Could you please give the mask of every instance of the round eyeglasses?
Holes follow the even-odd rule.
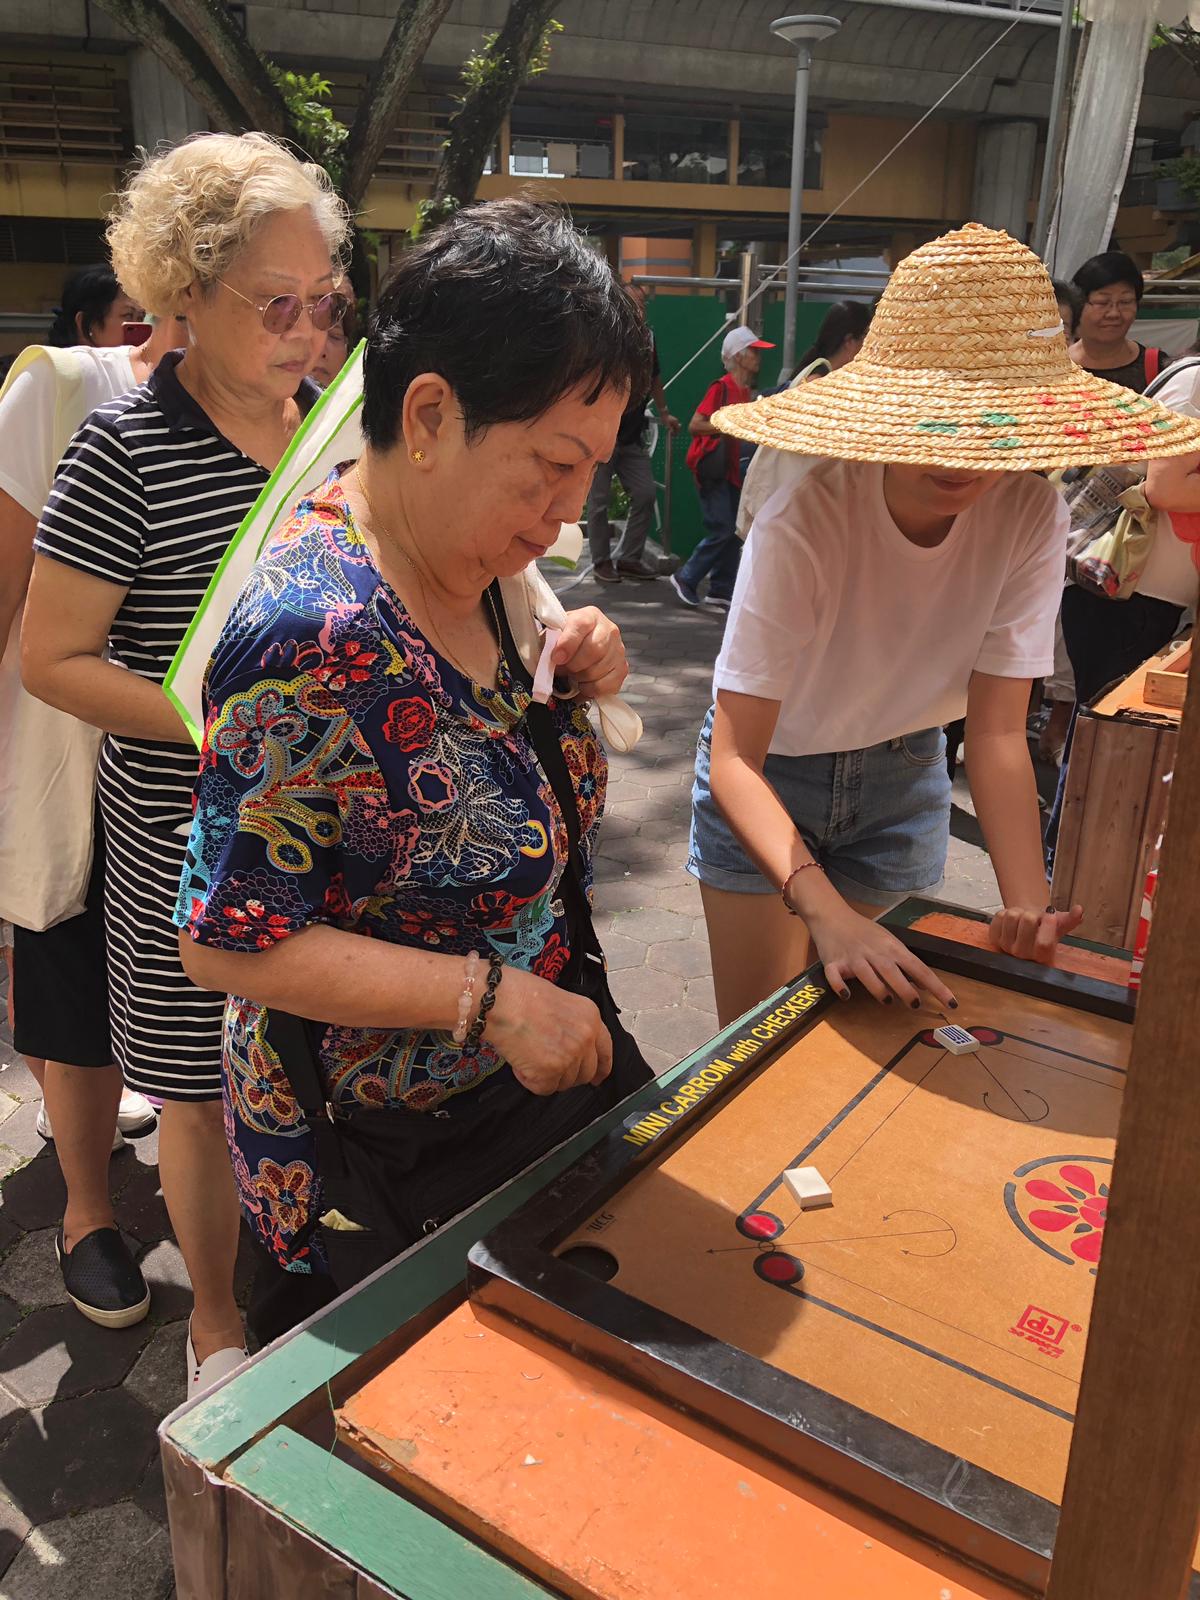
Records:
[[[324,332],[342,321],[350,307],[350,300],[340,292],[332,291],[313,302],[304,302],[295,294],[279,295],[260,305],[224,281],[217,281],[230,292],[255,308],[259,312],[264,329],[271,335],[279,336],[287,333],[296,325],[303,311],[308,311],[314,330]]]

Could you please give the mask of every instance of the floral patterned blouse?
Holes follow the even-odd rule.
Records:
[[[567,860],[567,834],[551,788],[537,763],[522,721],[529,700],[502,665],[496,691],[474,684],[432,649],[378,571],[349,511],[336,470],[315,498],[303,502],[257,566],[230,615],[210,663],[206,687],[206,729],[176,921],[199,943],[252,955],[316,923],[395,943],[464,955],[473,948],[556,981],[569,960],[564,909],[556,891]],[[225,1116],[243,1210],[263,1243],[292,1271],[320,1268],[319,1236],[307,1224],[321,1210],[311,1137],[265,1036],[265,1008],[231,995],[226,1012],[223,1058]],[[333,1103],[432,1111],[451,1096],[467,1093],[505,1066],[485,1041],[475,1058],[465,1057],[447,1033],[328,1026],[318,1051]],[[604,754],[583,711],[552,702],[578,801],[585,856],[589,863],[607,780]]]

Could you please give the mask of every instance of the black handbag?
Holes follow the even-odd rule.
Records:
[[[569,931],[570,958],[558,983],[595,1001],[614,1040],[614,1070],[599,1089],[586,1086],[550,1096],[533,1096],[507,1068],[434,1112],[331,1104],[319,1065],[317,1043],[324,1026],[272,1008],[265,1027],[268,1046],[275,1052],[314,1139],[321,1189],[320,1216],[314,1215],[294,1243],[293,1253],[307,1243],[319,1225],[329,1273],[342,1291],[487,1194],[616,1103],[651,1075],[613,1002],[584,887],[577,802],[551,711],[534,701],[525,715],[529,737],[562,811],[569,841],[569,864],[559,883]],[[504,654],[514,678],[528,690],[533,686],[516,647],[497,585],[491,591]]]

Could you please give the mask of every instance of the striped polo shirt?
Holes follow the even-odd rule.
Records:
[[[230,541],[268,479],[269,473],[224,437],[180,382],[176,370],[184,352],[167,354],[146,383],[96,409],[78,431],[65,453],[40,522],[35,547],[39,552],[126,590],[109,631],[110,657],[137,674],[161,683]],[[146,820],[175,826],[188,817],[198,758],[190,742],[173,745],[109,736],[102,765],[123,775],[128,803]],[[306,382],[299,403],[306,409],[319,391]]]

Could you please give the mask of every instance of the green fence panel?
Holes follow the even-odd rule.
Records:
[[[710,384],[723,373],[718,339],[666,390],[670,410],[684,425],[673,443],[661,428],[653,459],[655,480],[662,485],[666,480],[668,450],[670,455],[671,487],[671,550],[686,558],[703,536],[698,490],[685,460],[688,445],[687,424]],[[668,382],[705,342],[726,325],[726,301],[715,295],[687,295],[665,294],[652,297],[646,311],[656,337],[664,382]],[[764,353],[759,385],[765,390],[777,384],[782,356],[783,307],[781,301],[765,308],[763,336],[777,347]],[[797,335],[798,350],[803,351],[811,342],[828,308],[828,303],[802,302],[798,308]],[[660,514],[664,500],[660,489]]]
[[[703,535],[698,490],[685,461],[689,440],[686,426],[708,387],[723,371],[718,340],[665,392],[670,410],[683,425],[673,442],[661,427],[653,459],[654,477],[659,484],[665,483],[669,452],[671,477],[671,547],[673,554],[688,556]],[[715,295],[688,295],[669,294],[653,296],[647,306],[648,319],[655,334],[664,384],[725,324],[725,303]],[[663,494],[659,490],[660,515],[663,511]]]

